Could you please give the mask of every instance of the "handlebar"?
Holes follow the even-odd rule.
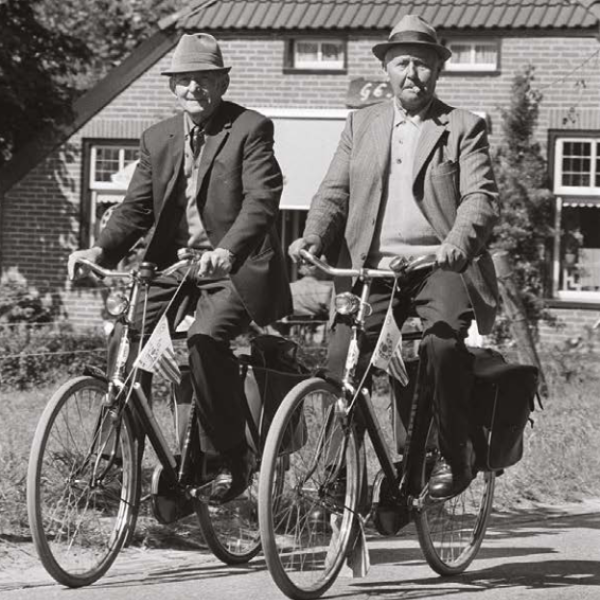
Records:
[[[310,263],[332,277],[358,277],[375,279],[376,278],[394,278],[416,272],[433,269],[437,266],[436,257],[434,254],[423,255],[411,260],[400,257],[393,259],[390,265],[391,269],[375,269],[367,268],[357,269],[332,267],[312,254],[302,248],[299,252],[301,259]]]
[[[77,260],[77,264],[82,264],[89,268],[94,274],[103,279],[106,278],[111,278],[115,279],[120,278],[132,279],[134,275],[134,271],[118,271],[104,268],[95,263],[83,258]],[[191,254],[181,255],[178,253],[180,260],[165,269],[155,272],[154,277],[165,276],[173,273],[182,268],[191,266],[196,258],[196,254]]]

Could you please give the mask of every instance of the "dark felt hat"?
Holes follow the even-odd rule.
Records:
[[[405,44],[420,45],[432,48],[437,52],[441,59],[445,61],[452,55],[451,51],[440,43],[435,30],[429,23],[420,17],[415,15],[405,15],[392,30],[390,34],[387,42],[376,44],[371,50],[377,58],[383,62],[385,58],[386,53],[390,48]]]
[[[211,35],[203,33],[198,33],[194,34],[184,34],[180,39],[173,54],[170,68],[162,72],[162,75],[171,75],[179,73],[202,71],[215,71],[227,73],[231,68],[224,65],[222,54],[217,40]]]

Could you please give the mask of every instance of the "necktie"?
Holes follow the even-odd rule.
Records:
[[[192,131],[191,140],[191,146],[194,159],[198,159],[197,158],[199,154],[205,138],[203,129],[199,126],[195,126]]]

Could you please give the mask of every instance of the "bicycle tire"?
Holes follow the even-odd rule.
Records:
[[[259,522],[264,555],[273,580],[283,593],[294,600],[307,600],[319,597],[333,584],[342,566],[354,538],[359,488],[359,455],[356,433],[351,426],[342,427],[342,421],[335,412],[335,401],[341,394],[339,388],[318,378],[311,378],[296,385],[286,396],[278,410],[269,430],[262,459],[259,486]],[[282,455],[290,459],[280,485],[276,488],[277,466]]]
[[[141,485],[139,454],[129,413],[124,411],[119,426],[109,416],[103,404],[108,388],[106,382],[90,376],[81,376],[68,381],[53,394],[40,419],[33,439],[28,468],[27,489],[27,509],[34,545],[44,567],[56,581],[69,587],[81,587],[97,581],[112,565],[135,523],[139,506]],[[110,454],[109,445],[118,438],[119,460],[106,460]]]
[[[448,500],[428,503],[427,507],[415,514],[415,522],[419,543],[428,564],[434,571],[443,576],[449,576],[461,573],[469,566],[476,556],[484,538],[492,509],[495,484],[495,472],[479,472],[466,490],[461,494]]]
[[[199,500],[195,500],[195,512],[205,541],[211,551],[219,560],[229,565],[246,564],[261,551],[260,533],[258,521],[258,485],[259,473],[257,469],[247,490],[239,497],[223,505],[213,506]],[[283,459],[280,459],[277,466],[277,478],[281,483],[283,474]]]

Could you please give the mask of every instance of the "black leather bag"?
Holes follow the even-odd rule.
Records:
[[[246,357],[240,357],[245,381],[245,391],[251,413],[248,417],[249,428],[255,427],[252,438],[260,440],[261,447],[263,446],[270,426],[276,412],[286,395],[294,386],[310,376],[309,371],[297,360],[297,344],[286,338],[269,335],[261,335],[251,340],[251,355]],[[302,447],[306,439],[306,427],[302,413],[298,412],[293,418],[293,425],[284,441],[286,452],[293,452]]]
[[[475,382],[470,404],[470,421],[471,435],[476,455],[477,467],[482,470],[500,470],[516,464],[523,457],[523,439],[524,431],[534,406],[534,400],[537,392],[539,372],[535,366],[508,363],[500,353],[492,349],[468,348],[474,357]],[[406,433],[418,367],[418,358],[405,361],[410,383],[404,388],[395,379],[390,378],[391,387],[395,400],[393,414],[393,429],[398,453],[403,454],[406,437]],[[431,449],[438,447],[436,427],[432,427],[429,432],[426,448]]]
[[[539,373],[536,366],[508,363],[501,354],[491,349],[470,348],[474,358],[475,384],[471,400],[472,430],[472,437],[479,469],[497,471],[511,466],[520,461],[523,455],[523,441],[524,431],[533,410],[538,387]]]

